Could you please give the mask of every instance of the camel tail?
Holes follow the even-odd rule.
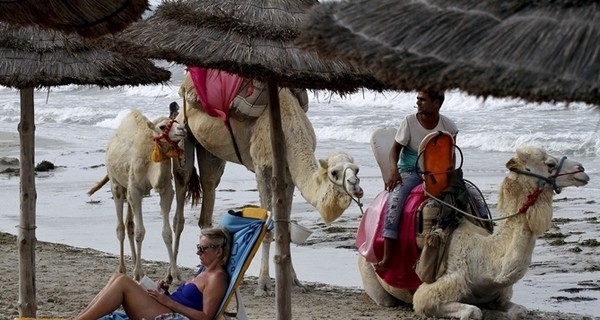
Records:
[[[192,208],[198,206],[202,197],[202,192],[198,174],[197,173],[195,168],[194,168],[190,177],[188,184],[187,183],[186,202],[191,201]]]
[[[109,178],[107,174],[103,179],[99,182],[87,192],[88,196],[90,196],[92,195],[101,188],[108,182],[109,182]]]

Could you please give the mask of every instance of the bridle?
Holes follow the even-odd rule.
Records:
[[[364,215],[363,206],[364,205],[360,202],[360,198],[356,197],[356,198],[350,193],[346,187],[346,182],[352,186],[355,186],[360,184],[360,178],[357,178],[359,177],[355,175],[356,181],[354,182],[347,181],[346,177],[347,175],[347,171],[352,169],[348,167],[346,167],[343,172],[342,181],[342,185],[343,189],[348,196],[356,203],[361,211],[361,216]],[[337,182],[333,179],[327,174],[328,178],[332,183],[337,185]]]
[[[161,133],[160,135],[156,136],[153,137],[153,141],[156,142],[160,142],[160,140],[163,140],[167,142],[173,146],[178,146],[178,143],[173,141],[169,138],[169,133],[174,123],[178,122],[174,119],[170,119],[165,128]]]
[[[169,133],[175,123],[179,123],[172,117],[163,130],[160,135],[152,137],[155,144],[155,154],[153,153],[152,159],[157,162],[162,160],[164,156],[159,156],[164,152],[160,151],[159,144],[161,140],[165,141],[169,144],[171,148],[166,152],[166,156],[170,158],[180,157],[184,152],[179,146],[178,142],[173,141],[169,137]]]

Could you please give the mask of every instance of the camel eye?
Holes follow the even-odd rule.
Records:
[[[332,169],[331,174],[333,178],[337,178],[339,173],[338,174],[338,170],[333,170]]]
[[[166,127],[166,125],[162,125],[158,127],[160,128],[159,129],[162,131],[164,131]]]

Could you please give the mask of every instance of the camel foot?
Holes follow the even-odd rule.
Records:
[[[482,320],[483,318],[483,314],[482,310],[474,306],[470,306],[467,308],[462,313],[461,311],[460,320]]]
[[[507,311],[508,317],[512,320],[516,320],[525,318],[527,316],[528,310],[524,306],[516,304],[512,304],[514,305]]]
[[[172,284],[174,282],[179,283],[183,282],[183,280],[179,271],[177,268],[172,269],[174,270],[168,269],[164,279],[168,284]]]
[[[272,280],[268,277],[259,277],[257,290],[255,291],[254,295],[258,297],[263,297],[272,296],[273,294],[273,287]]]
[[[306,285],[304,284],[295,277],[292,280],[292,287],[296,290],[302,293],[305,293],[310,292],[310,288]]]

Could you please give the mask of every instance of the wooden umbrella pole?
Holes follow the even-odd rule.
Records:
[[[20,141],[20,218],[17,242],[19,257],[19,317],[35,318],[37,309],[36,299],[35,276],[35,254],[36,238],[35,234],[36,222],[36,201],[37,195],[35,185],[34,158],[35,153],[35,131],[34,108],[33,88],[20,89],[21,109],[21,120],[18,127]]]
[[[289,227],[291,203],[289,203],[285,196],[285,190],[287,189],[285,176],[287,164],[284,134],[282,129],[280,105],[279,100],[277,83],[273,80],[268,82],[269,96],[272,153],[273,157],[272,198],[272,207],[275,225],[274,232],[276,245],[274,259],[276,279],[276,319],[281,320],[285,320],[292,319],[291,312],[291,277],[290,232]]]

